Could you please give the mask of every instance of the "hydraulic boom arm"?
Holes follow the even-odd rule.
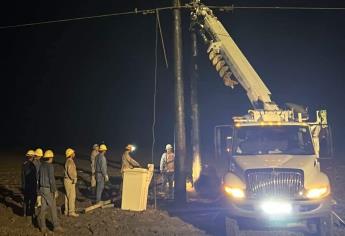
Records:
[[[203,38],[209,45],[208,51],[209,58],[224,81],[224,84],[233,88],[236,84],[240,83],[242,87],[246,90],[249,99],[255,109],[274,110],[279,110],[278,106],[273,102],[272,102],[270,97],[271,93],[238,47],[222,24],[213,14],[212,10],[197,1],[193,3],[192,21],[194,26],[198,26],[200,30],[199,30]]]

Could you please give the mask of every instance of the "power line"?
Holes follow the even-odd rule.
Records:
[[[77,21],[94,19],[101,18],[117,16],[131,15],[136,14],[141,14],[145,15],[150,14],[155,14],[156,11],[166,10],[170,10],[178,8],[181,9],[188,9],[192,7],[187,4],[185,6],[181,6],[177,7],[172,6],[156,8],[151,9],[139,10],[136,9],[132,11],[103,14],[83,17],[79,17],[71,18],[56,20],[51,20],[20,24],[12,25],[0,26],[0,30],[4,29],[26,27],[35,26],[55,23],[59,23]],[[335,11],[341,11],[345,10],[345,7],[301,7],[293,6],[295,7],[265,6],[236,6],[232,5],[230,6],[207,6],[211,9],[215,9],[221,11],[232,11],[235,9],[246,9],[269,10],[311,10],[320,11],[324,10]]]
[[[266,10],[310,10],[321,11],[319,10],[341,11],[345,10],[345,7],[307,7],[293,6],[289,7],[273,6],[236,6],[233,5],[229,6],[206,6],[211,9],[216,9],[222,11],[232,11],[235,9],[247,9]]]
[[[150,14],[155,14],[157,11],[174,9],[177,7],[163,7],[159,8],[150,9],[142,10],[137,10],[137,8],[134,8],[136,9],[132,11],[113,13],[97,15],[82,17],[71,18],[56,20],[43,21],[30,23],[20,24],[14,25],[0,26],[0,30],[3,29],[15,28],[24,27],[35,26],[48,24],[57,23],[86,20],[93,19],[109,17],[116,16],[120,16],[137,14],[141,14],[145,15]],[[186,6],[182,6],[179,8],[187,8]]]

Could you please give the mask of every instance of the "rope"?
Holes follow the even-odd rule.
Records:
[[[156,10],[156,15],[159,29],[160,33],[161,40],[162,46],[163,51],[166,65],[166,68],[168,68],[168,62],[166,52],[164,41],[163,37],[162,30],[160,22],[159,12],[160,11]]]
[[[156,106],[157,86],[157,78],[158,58],[158,20],[158,10],[156,10],[157,18],[156,17],[156,21],[155,44],[155,61],[154,80],[154,86],[153,105],[153,114],[152,133],[152,140],[151,159],[152,163],[154,163],[154,156],[155,138],[155,134],[156,114]],[[153,177],[154,179],[154,200],[155,210],[157,207],[157,193],[156,182],[155,173]]]

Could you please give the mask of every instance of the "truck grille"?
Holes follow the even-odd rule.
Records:
[[[251,170],[247,170],[245,174],[247,183],[247,192],[250,197],[255,198],[268,197],[266,196],[281,197],[296,198],[301,190],[303,190],[304,182],[303,170],[291,169],[286,169],[266,168],[268,169]]]

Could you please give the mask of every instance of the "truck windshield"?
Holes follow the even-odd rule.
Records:
[[[308,127],[302,126],[243,126],[235,129],[234,149],[233,150],[234,155],[256,155],[279,154],[302,155],[314,155],[314,150],[309,129]]]

